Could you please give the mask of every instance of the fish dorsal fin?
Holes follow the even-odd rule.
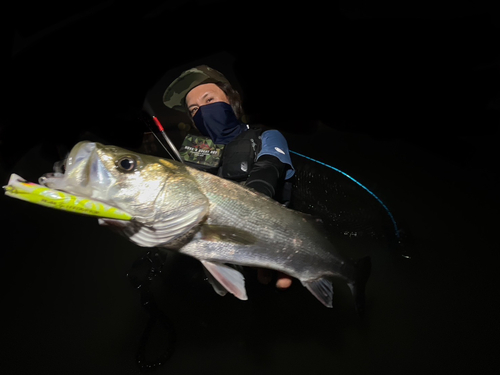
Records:
[[[332,283],[328,280],[321,278],[316,280],[304,282],[304,280],[302,283],[315,297],[327,307],[331,308],[333,299],[333,288]]]
[[[201,262],[203,265],[210,273],[226,290],[234,295],[241,300],[247,300],[244,278],[242,274],[238,271],[226,265],[218,263],[202,260]]]

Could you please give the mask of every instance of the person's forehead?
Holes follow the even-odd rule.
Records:
[[[199,95],[205,94],[207,92],[212,92],[219,93],[223,91],[215,84],[213,83],[205,83],[207,84],[202,84],[197,86],[190,90],[186,96],[186,98],[191,97],[195,97]]]

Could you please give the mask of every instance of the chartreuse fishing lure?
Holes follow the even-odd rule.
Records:
[[[48,207],[65,211],[102,218],[106,218],[129,221],[134,217],[125,212],[98,201],[80,197],[39,185],[25,180],[17,174],[11,174],[8,185],[3,187],[5,191],[5,195],[22,200]]]

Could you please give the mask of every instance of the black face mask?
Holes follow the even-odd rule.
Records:
[[[193,119],[196,126],[202,134],[209,137],[217,144],[227,144],[239,135],[246,129],[246,125],[242,124],[237,118],[232,108],[229,104],[222,102],[217,102],[199,107]]]

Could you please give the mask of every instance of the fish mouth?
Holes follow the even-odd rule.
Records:
[[[117,204],[109,199],[110,186],[114,185],[116,181],[111,175],[102,162],[98,150],[101,144],[88,141],[81,141],[72,148],[66,159],[55,163],[53,167],[54,171],[46,173],[39,178],[39,184],[46,187],[86,199],[89,203],[99,207],[103,205],[113,209],[126,211]],[[112,221],[116,219],[116,215],[112,215],[108,213],[101,220],[105,221],[108,220]],[[72,203],[67,203],[70,207]],[[123,220],[120,215],[119,220]]]
[[[98,144],[88,141],[82,141],[74,146],[65,160],[54,163],[53,172],[46,173],[39,178],[39,184],[54,189],[64,191],[69,193],[83,195],[89,197],[98,198],[93,196],[93,190],[90,185],[90,181],[97,179],[103,180],[103,176],[109,177],[109,173],[103,169],[96,151]]]
[[[69,156],[67,156],[66,159],[59,161],[55,162],[53,166],[53,172],[49,172],[44,174],[38,179],[38,183],[43,186],[51,188],[54,186],[54,181],[56,181],[64,178],[65,166],[67,162]]]

